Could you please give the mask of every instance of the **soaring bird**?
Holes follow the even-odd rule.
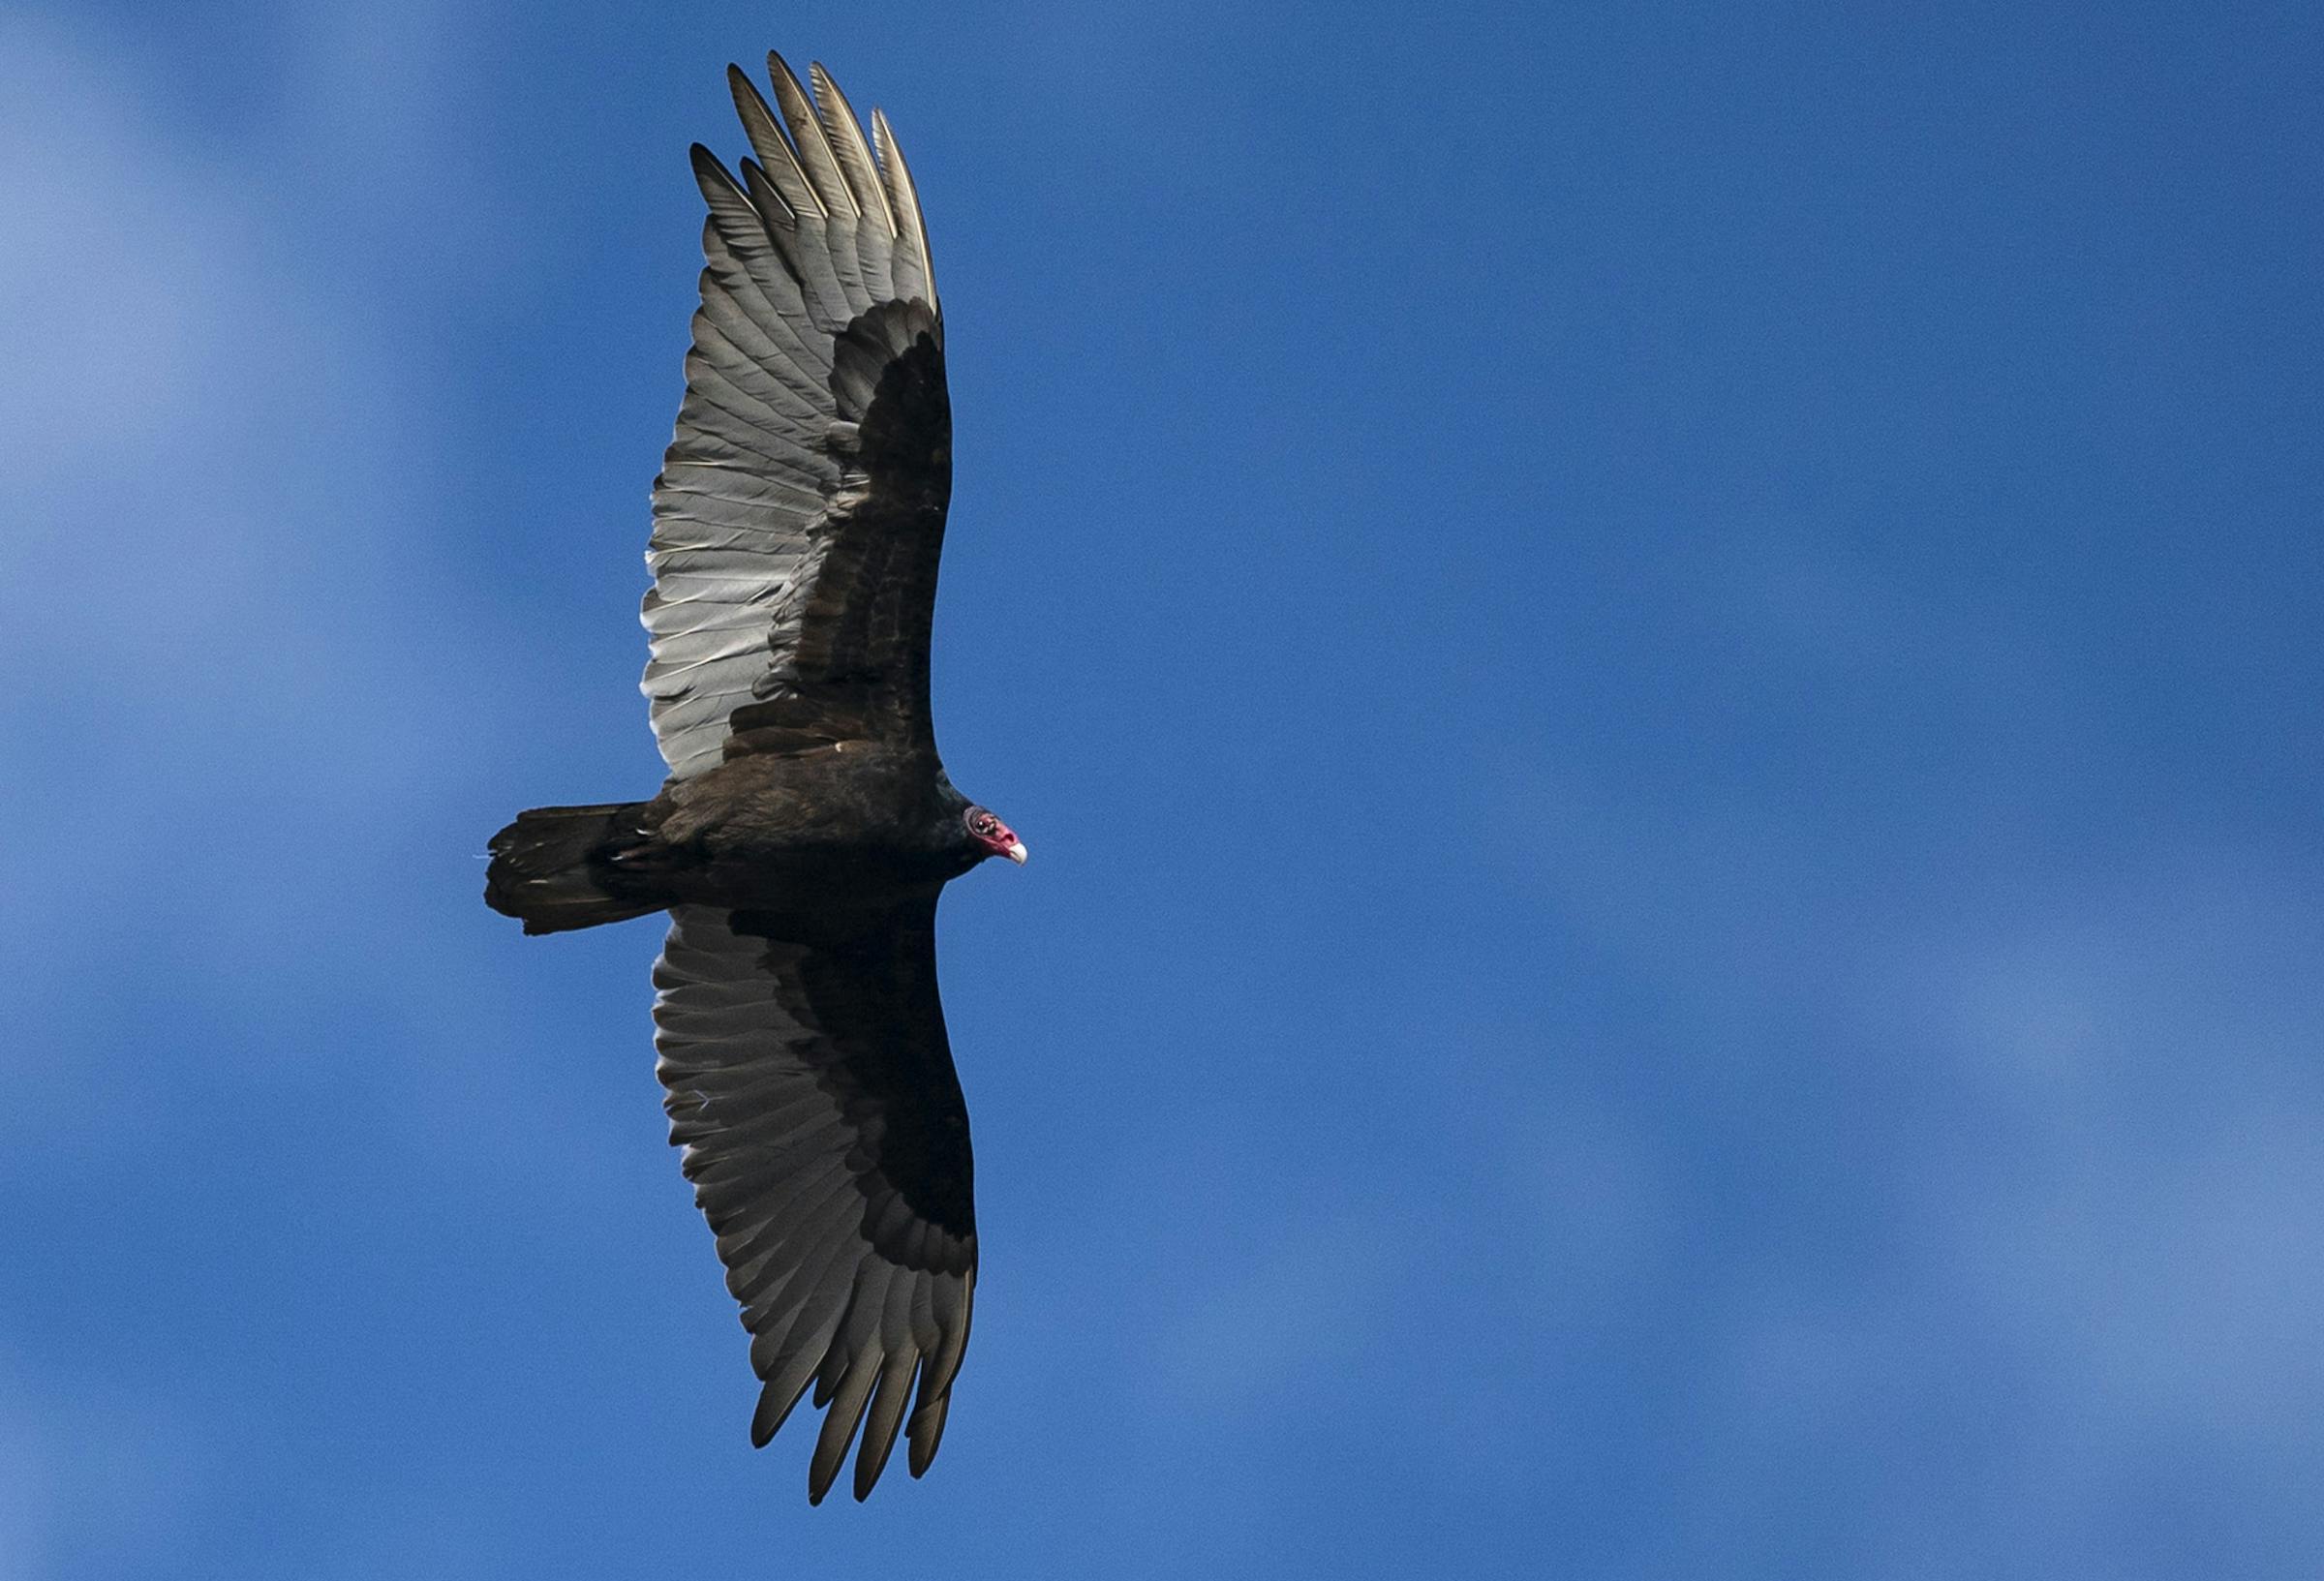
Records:
[[[1005,822],[957,792],[940,763],[930,717],[930,623],[952,477],[942,320],[917,191],[883,114],[864,128],[820,64],[808,89],[771,53],[774,109],[736,67],[728,80],[751,149],[738,178],[698,143],[691,164],[709,209],[686,394],[653,496],[644,691],[669,777],[651,801],[527,810],[492,839],[486,901],[537,934],[669,911],[671,924],[655,972],[657,1066],[672,1132],[742,1313],[760,1391],[750,1434],[763,1446],[810,1385],[825,1415],[810,1465],[809,1499],[821,1502],[862,1428],[852,1488],[867,1497],[902,1428],[915,1478],[935,1455],[969,1330],[977,1265],[968,1125],[938,996],[933,919],[942,887],[992,856],[1025,862],[1025,846]]]

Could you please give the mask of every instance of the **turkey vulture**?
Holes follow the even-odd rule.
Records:
[[[861,1426],[853,1493],[868,1496],[902,1426],[914,1477],[935,1454],[969,1329],[977,1264],[967,1121],[939,1002],[933,939],[943,885],[994,855],[1024,863],[1025,846],[1004,822],[955,791],[939,760],[930,718],[930,624],[952,473],[942,323],[916,189],[883,115],[866,132],[821,65],[811,67],[812,98],[779,56],[769,55],[778,116],[739,68],[728,78],[752,151],[738,179],[698,143],[691,164],[709,208],[686,393],[653,498],[644,690],[670,777],[650,802],[530,809],[492,839],[486,901],[538,934],[668,911],[672,922],[655,973],[657,1065],[672,1131],[750,1336],[749,1360],[762,1384],[750,1433],[763,1446],[810,1384],[825,1415],[810,1468],[810,1501],[822,1501]]]

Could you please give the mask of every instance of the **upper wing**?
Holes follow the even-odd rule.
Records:
[[[752,1339],[750,1360],[764,1385],[751,1427],[755,1444],[768,1442],[811,1381],[817,1407],[829,1405],[810,1466],[810,1500],[821,1501],[864,1420],[853,1492],[863,1500],[883,1469],[918,1372],[918,1395],[907,1424],[910,1473],[918,1477],[934,1456],[969,1327],[976,1265],[968,1128],[936,993],[933,899],[904,906],[847,948],[815,947],[752,935],[750,914],[678,906],[656,974],[658,1066],[673,1132]]]
[[[877,152],[822,67],[812,66],[813,102],[779,56],[769,56],[780,122],[741,71],[729,67],[730,84],[756,160],[744,159],[740,183],[700,144],[691,155],[710,210],[685,400],[656,490],[649,562],[656,581],[642,607],[652,652],[643,681],[658,744],[676,777],[714,768],[728,751],[781,745],[791,736],[930,738],[927,651],[952,463],[941,322],[916,191],[883,115],[873,114]]]

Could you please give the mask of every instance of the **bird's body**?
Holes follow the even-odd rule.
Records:
[[[928,706],[930,619],[951,485],[951,434],[938,309],[916,191],[880,115],[873,144],[819,66],[812,99],[777,56],[769,58],[780,116],[735,68],[729,77],[754,153],[738,179],[697,145],[693,168],[711,209],[686,399],[655,495],[646,693],[671,777],[650,801],[532,809],[494,837],[486,900],[541,933],[669,911],[673,922],[656,973],[658,1065],[673,1131],[742,1311],[762,1390],[751,1432],[763,1444],[809,1387],[827,1412],[810,1468],[810,1498],[822,1499],[861,1424],[854,1492],[867,1495],[902,1428],[916,1476],[934,1455],[968,1330],[977,1262],[967,1122],[935,988],[933,919],[942,887],[992,855],[1025,860],[1014,832],[954,789],[937,755]]]
[[[991,852],[963,844],[963,818],[970,806],[926,751],[869,741],[819,744],[780,755],[751,754],[732,759],[692,778],[673,779],[651,801],[607,807],[535,809],[509,829],[518,837],[530,819],[548,826],[578,817],[596,825],[580,866],[592,889],[628,916],[683,903],[751,911],[785,939],[826,936],[851,913],[883,911],[907,900],[929,899]],[[567,923],[525,890],[575,866],[557,846],[554,868],[535,872],[527,853],[539,847],[511,836],[488,879],[487,898],[496,908],[524,919],[530,932],[550,932],[607,919],[592,915]]]

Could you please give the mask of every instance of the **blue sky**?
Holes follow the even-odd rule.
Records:
[[[0,16],[1,632],[1,876],[0,1576],[577,1577],[688,1567],[743,1575],[2287,1576],[2324,1568],[2324,31],[2307,7],[1515,7],[1405,14],[1336,7],[706,7],[644,29],[632,8],[30,6]],[[976,1334],[935,1471],[810,1511],[800,1430],[753,1454],[744,1341],[663,1133],[648,1041],[653,923],[531,941],[478,902],[484,838],[520,806],[650,794],[659,771],[636,691],[647,491],[676,408],[700,223],[686,144],[742,150],[719,73],[774,45],[890,111],[923,188],[947,305],[959,470],[937,634],[937,711],[953,777],[1025,833],[1034,863],[961,883],[943,912],[943,987],[976,1127],[985,1264]]]

